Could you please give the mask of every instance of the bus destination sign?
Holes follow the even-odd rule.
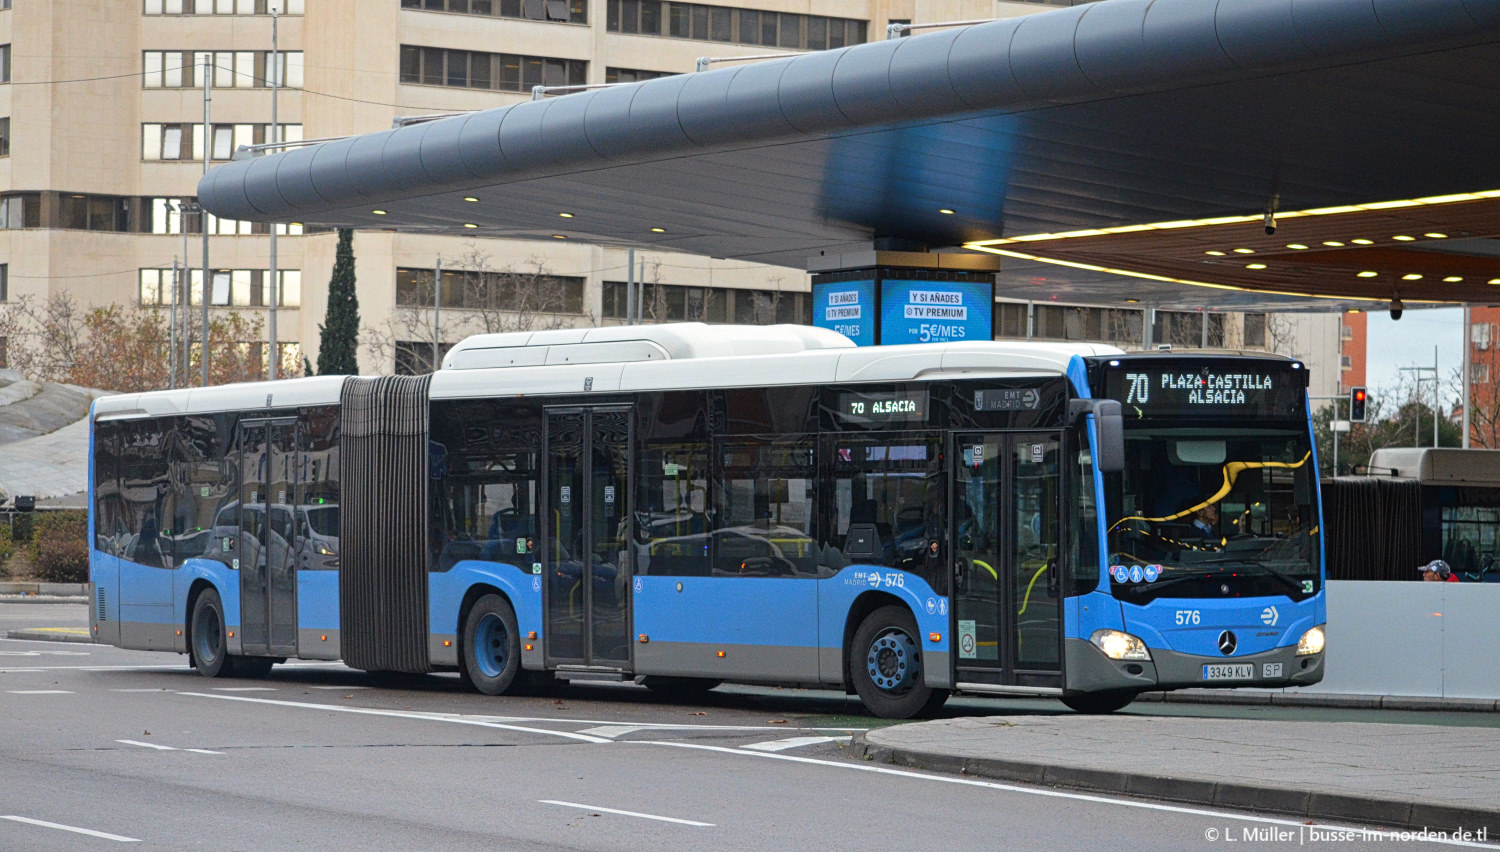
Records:
[[[1210,365],[1180,366],[1128,364],[1106,372],[1105,397],[1119,401],[1127,418],[1207,415],[1225,415],[1259,417],[1300,416],[1296,406],[1302,377],[1288,370],[1241,364],[1220,367]]]
[[[838,394],[838,414],[840,419],[852,423],[863,424],[886,423],[921,423],[925,421],[928,405],[928,392],[924,390],[900,391],[847,392]]]

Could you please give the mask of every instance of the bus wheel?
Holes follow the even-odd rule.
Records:
[[[1069,708],[1079,713],[1095,715],[1112,713],[1130,704],[1136,696],[1135,692],[1128,690],[1093,693],[1064,695],[1060,700]]]
[[[877,716],[884,718],[909,718],[934,712],[947,700],[948,691],[931,689],[923,683],[922,654],[915,619],[905,607],[892,605],[879,608],[866,617],[857,630],[849,649],[849,665],[856,690],[865,706]]]
[[[520,652],[516,617],[511,606],[501,596],[489,594],[476,601],[465,618],[462,642],[460,676],[466,684],[477,691],[487,695],[500,695],[510,690],[517,681],[520,670]]]
[[[208,677],[223,677],[231,675],[234,669],[226,648],[226,630],[221,599],[218,593],[210,588],[199,594],[194,603],[191,621],[190,657],[193,665],[201,675]]]

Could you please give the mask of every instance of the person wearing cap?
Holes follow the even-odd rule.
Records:
[[[1449,565],[1441,559],[1437,559],[1417,568],[1422,575],[1423,581],[1442,582],[1459,582],[1459,578],[1453,574]]]

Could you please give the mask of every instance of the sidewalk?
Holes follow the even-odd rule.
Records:
[[[904,724],[871,730],[856,738],[856,752],[876,761],[1019,782],[1401,829],[1488,829],[1490,838],[1500,838],[1500,766],[1493,757],[1500,752],[1500,729],[1398,724],[1272,721],[1120,715],[1104,716],[1067,715],[1042,717],[962,718]]]

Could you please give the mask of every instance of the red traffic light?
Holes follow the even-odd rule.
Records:
[[[1366,422],[1367,392],[1365,387],[1355,387],[1351,388],[1349,400],[1350,406],[1350,422]]]

